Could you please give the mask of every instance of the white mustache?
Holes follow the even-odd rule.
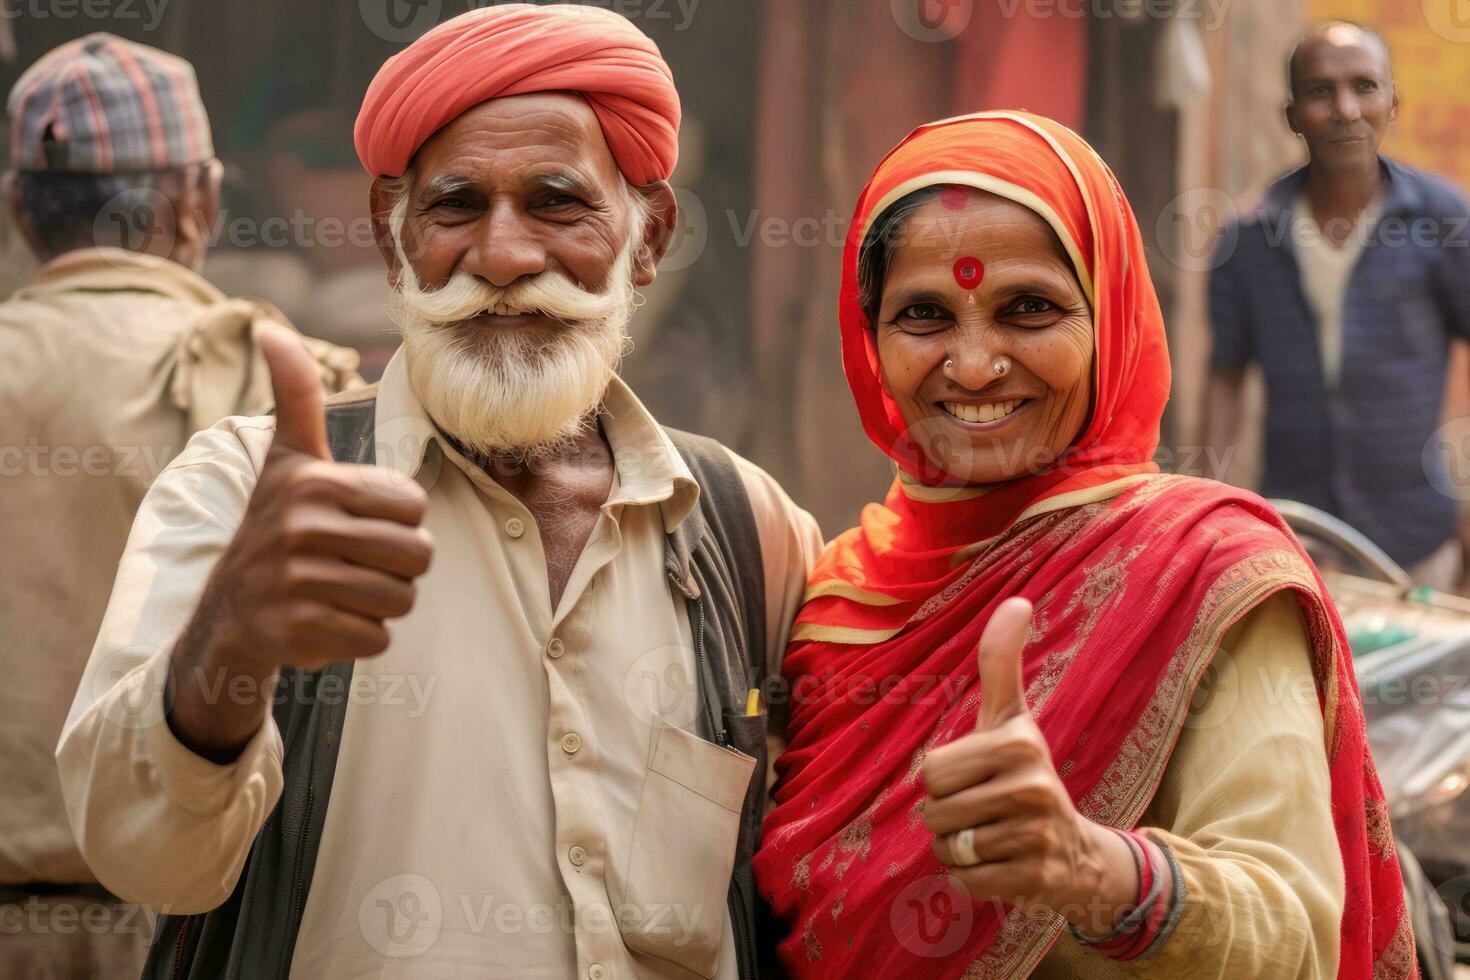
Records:
[[[404,264],[398,299],[406,313],[433,324],[451,324],[461,322],[488,311],[500,315],[542,314],[569,323],[604,319],[623,310],[634,296],[630,277],[632,250],[625,250],[611,270],[608,290],[598,293],[585,290],[563,273],[551,270],[498,287],[462,270],[457,270],[444,286],[429,291],[423,288],[411,266]]]

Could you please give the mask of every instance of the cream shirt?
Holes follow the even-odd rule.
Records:
[[[1318,705],[1305,623],[1294,595],[1280,592],[1261,603],[1226,635],[1212,671],[1202,680],[1186,724],[1140,826],[1175,850],[1185,880],[1186,906],[1177,929],[1150,958],[1120,964],[1083,948],[1065,932],[1033,973],[1033,977],[1097,980],[1191,977],[1200,980],[1328,980],[1337,976],[1345,878],[1331,811],[1331,791],[1322,714]]]
[[[276,310],[256,301],[229,298],[193,271],[165,259],[116,249],[85,249],[67,253],[43,265],[32,282],[0,304],[0,480],[5,505],[0,511],[4,561],[0,589],[0,671],[16,681],[0,687],[0,885],[75,884],[95,881],[71,838],[53,753],[95,638],[133,518],[151,481],[182,451],[191,434],[230,414],[271,410],[269,375],[253,344],[253,331],[260,320],[285,321]],[[311,341],[330,391],[356,381],[356,353]]]
[[[1343,340],[1343,310],[1347,285],[1353,269],[1363,252],[1367,238],[1377,221],[1379,206],[1376,201],[1359,218],[1350,234],[1340,246],[1334,245],[1316,221],[1304,192],[1296,201],[1296,232],[1293,242],[1302,291],[1315,319],[1325,381],[1329,389],[1337,388],[1341,375]]]
[[[694,738],[696,697],[690,623],[663,570],[665,534],[696,508],[698,490],[678,453],[630,390],[614,380],[601,421],[617,465],[614,485],[556,609],[552,609],[540,536],[530,511],[437,436],[410,391],[400,351],[384,373],[376,409],[379,463],[425,485],[435,553],[411,614],[391,624],[390,649],[356,664],[324,833],[292,963],[294,978],[689,977],[692,962],[723,978],[737,975],[726,902],[734,823],[749,767],[728,750]],[[211,567],[237,528],[272,437],[272,418],[232,418],[199,435],[154,485],[139,512],[95,648],[57,751],[72,827],[99,880],[130,900],[183,913],[212,909],[229,896],[258,829],[280,795],[282,739],[269,717],[233,765],[216,766],[182,748],[163,721],[159,697],[171,646],[191,613]],[[766,582],[768,650],[775,670],[821,540],[815,524],[763,471],[737,458],[758,525]]]

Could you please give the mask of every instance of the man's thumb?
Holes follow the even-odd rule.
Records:
[[[258,342],[269,368],[277,421],[274,446],[289,448],[326,460],[331,460],[325,429],[324,400],[322,384],[316,363],[294,332],[282,326],[270,325],[259,333]]]
[[[989,730],[1027,710],[1022,675],[1022,652],[1032,617],[1032,604],[1024,598],[1012,597],[1002,602],[993,613],[982,634],[978,649],[978,663],[981,703],[977,719],[977,730]]]

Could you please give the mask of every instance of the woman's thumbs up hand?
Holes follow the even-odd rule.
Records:
[[[982,634],[978,648],[978,664],[981,689],[981,702],[977,718],[976,731],[994,730],[1017,717],[1030,718],[1025,698],[1022,671],[1022,654],[1033,613],[1030,601],[1016,597],[1006,600],[996,609]]]
[[[1044,909],[1061,914],[1084,930],[1106,931],[1136,898],[1138,876],[1128,845],[1112,832],[1079,814],[1054,767],[1044,736],[1027,708],[1022,677],[1022,655],[1033,614],[1029,601],[1012,597],[995,608],[977,646],[981,699],[975,732],[929,751],[921,769],[928,793],[923,812],[925,823],[934,834],[933,851],[976,901],[1001,901],[1027,910]]]

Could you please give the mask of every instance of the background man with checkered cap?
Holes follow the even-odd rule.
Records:
[[[16,223],[43,264],[34,281],[0,304],[0,482],[6,504],[0,519],[6,561],[0,579],[0,665],[9,681],[0,692],[0,932],[0,977],[137,977],[150,929],[139,911],[112,901],[83,861],[67,822],[52,753],[95,637],[133,517],[149,483],[195,432],[228,415],[258,415],[273,406],[269,375],[254,338],[282,315],[267,303],[229,298],[198,275],[220,207],[221,164],[214,156],[209,121],[189,62],[100,32],[66,44],[41,57],[16,83],[8,99],[11,165],[3,186]],[[308,340],[328,390],[357,384],[356,353]]]

